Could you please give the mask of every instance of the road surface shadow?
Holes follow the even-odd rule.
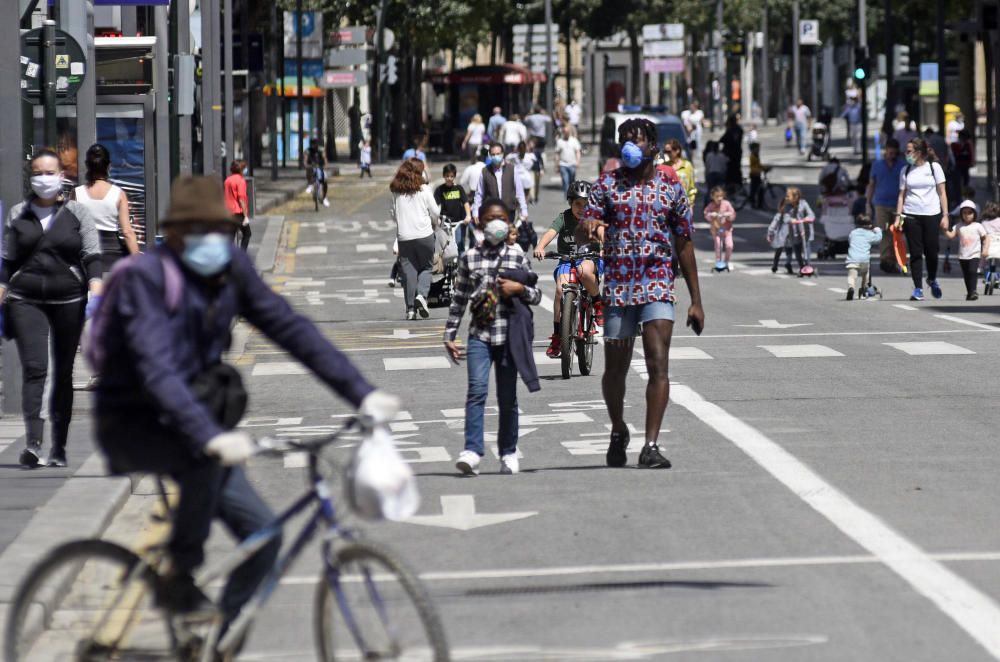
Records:
[[[434,591],[434,597],[497,597],[517,595],[558,594],[562,593],[677,589],[711,591],[731,589],[775,588],[773,584],[762,582],[741,582],[704,580],[700,581],[684,580],[638,580],[634,581],[588,582],[553,585],[522,585],[476,588],[459,591]]]

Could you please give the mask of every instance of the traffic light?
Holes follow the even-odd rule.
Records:
[[[397,83],[398,77],[397,60],[396,56],[390,55],[386,57],[386,82],[390,85]]]
[[[854,79],[859,85],[864,85],[870,75],[870,65],[867,47],[855,47],[855,60]]]
[[[893,76],[898,77],[907,74],[910,68],[910,49],[909,45],[893,44]]]

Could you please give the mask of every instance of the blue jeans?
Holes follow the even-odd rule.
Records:
[[[485,408],[488,392],[490,367],[494,364],[497,387],[497,397],[499,409],[499,427],[497,440],[500,457],[516,452],[518,433],[517,373],[512,359],[504,365],[503,361],[505,346],[493,346],[477,338],[469,337],[467,351],[468,383],[465,417],[465,450],[474,452],[481,456],[484,454],[484,426]]]
[[[559,168],[560,174],[562,181],[563,191],[564,197],[567,193],[570,185],[576,178],[576,166],[570,166],[560,165]]]

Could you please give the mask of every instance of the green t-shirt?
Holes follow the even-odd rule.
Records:
[[[567,209],[555,218],[549,228],[557,233],[557,252],[565,255],[577,253],[577,246],[587,242],[585,227],[580,226],[579,220],[573,215],[572,210]],[[590,245],[590,250],[596,252],[600,250],[600,244],[593,241]]]

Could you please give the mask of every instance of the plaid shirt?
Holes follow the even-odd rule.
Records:
[[[472,248],[465,252],[460,260],[447,323],[444,334],[444,341],[455,341],[466,306],[473,296],[495,284],[499,271],[503,270],[528,269],[523,251],[518,245],[504,245],[497,250],[485,249],[478,247]],[[493,322],[487,327],[478,326],[474,318],[470,322],[469,335],[489,344],[498,346],[506,344],[508,324],[508,307],[503,298],[499,298]],[[526,286],[520,298],[530,305],[537,305],[541,299],[541,292],[538,288]]]

